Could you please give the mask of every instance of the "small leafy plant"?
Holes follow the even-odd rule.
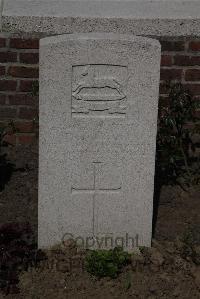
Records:
[[[34,96],[39,96],[39,81],[37,80],[32,83],[31,91],[31,95]]]
[[[195,151],[196,147],[194,142],[192,140],[193,133],[200,133],[199,119],[195,115],[195,113],[197,106],[189,91],[184,88],[180,83],[168,84],[169,94],[169,107],[162,107],[159,114],[159,118],[157,140],[157,154],[156,158],[157,164],[157,170],[162,181],[162,184],[174,183],[184,185],[182,184],[200,183],[200,167],[196,164],[200,161],[194,161],[189,155],[189,150]],[[192,129],[187,125],[190,121],[193,125]]]
[[[39,95],[39,82],[40,81],[36,80],[34,81],[33,82],[31,87],[30,96],[33,97],[38,97]],[[35,118],[34,116],[33,123],[33,129],[37,137],[38,137],[38,130],[39,120],[39,116],[38,112]]]
[[[111,250],[98,250],[90,251],[86,257],[86,270],[91,274],[98,277],[99,278],[103,277],[107,277],[116,278],[123,266],[127,265],[130,261],[130,255],[126,252],[124,252],[121,248],[117,247]]]

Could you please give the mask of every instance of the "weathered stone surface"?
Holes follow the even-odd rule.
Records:
[[[2,21],[4,31],[25,32],[32,32],[48,34],[54,34],[88,32],[102,32],[125,33],[129,33],[137,35],[152,36],[200,36],[200,0],[118,0],[109,0],[105,1],[99,0],[41,0],[5,0],[4,5]]]
[[[85,246],[87,237],[91,237],[89,245],[96,239],[97,246],[97,238],[112,237],[114,245],[121,244],[124,237],[125,247],[131,249],[133,240],[127,238],[133,238],[136,246],[138,234],[138,245],[150,245],[151,241],[154,172],[157,120],[157,113],[160,59],[160,43],[152,39],[124,35],[106,34],[87,34],[83,35],[65,35],[42,39],[40,46],[40,163],[39,186],[39,247],[45,247],[60,242],[63,236],[67,233],[84,238]],[[111,240],[107,240],[107,245],[111,244]]]
[[[0,0],[0,32],[2,29],[2,14],[3,6],[3,2],[4,1]]]

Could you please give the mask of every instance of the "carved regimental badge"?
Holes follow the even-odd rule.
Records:
[[[125,117],[126,113],[127,103],[126,89],[127,77],[127,67],[118,65],[93,64],[89,65],[83,65],[73,66],[72,71],[72,117]]]

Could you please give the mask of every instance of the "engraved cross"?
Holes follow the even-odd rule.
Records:
[[[92,194],[93,206],[93,221],[92,219],[93,227],[93,235],[94,233],[94,221],[95,207],[95,203],[96,195],[101,194],[119,194],[121,189],[121,186],[120,186],[116,188],[98,188],[96,182],[97,174],[99,167],[99,165],[103,162],[92,162],[93,164],[93,184],[92,188],[76,188],[72,187],[71,190],[72,195],[80,194]]]

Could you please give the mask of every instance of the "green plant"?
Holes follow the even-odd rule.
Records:
[[[125,289],[126,291],[130,289],[131,287],[132,281],[132,277],[131,272],[129,272],[126,274],[125,281]]]
[[[121,248],[117,247],[112,250],[97,250],[91,251],[87,254],[86,259],[86,270],[91,274],[100,278],[101,277],[107,277],[116,278],[120,271],[123,266],[127,265],[130,261],[130,255],[126,252],[124,252]]]
[[[10,142],[6,141],[6,137],[15,133],[16,131],[15,127],[13,122],[9,122],[8,124],[3,124],[5,125],[0,126],[0,191],[2,191],[4,189],[5,185],[9,180],[14,169],[14,164],[9,161],[7,157],[7,154],[2,150],[10,144],[8,143]]]
[[[145,251],[147,247],[143,246],[139,246],[139,250],[142,255]]]
[[[40,81],[36,80],[34,81],[33,82],[31,88],[30,95],[33,97],[38,97],[39,95],[39,82]],[[36,136],[38,137],[38,127],[39,119],[39,115],[38,112],[35,118],[34,116],[33,123],[33,131],[36,132]]]
[[[157,141],[157,153],[156,157],[157,167],[156,169],[158,172],[163,184],[170,183],[190,183],[200,183],[200,170],[199,166],[195,168],[193,159],[189,155],[189,149],[195,152],[195,144],[192,140],[192,135],[195,133],[200,133],[199,119],[195,115],[195,113],[197,106],[189,91],[184,88],[179,82],[175,84],[169,84],[168,87],[169,92],[168,96],[169,100],[169,107],[161,107],[159,114]],[[193,122],[193,127],[186,126],[189,122]],[[194,161],[197,163],[200,161]]]
[[[31,91],[31,95],[34,96],[38,96],[39,94],[39,81],[37,80],[32,83]]]

